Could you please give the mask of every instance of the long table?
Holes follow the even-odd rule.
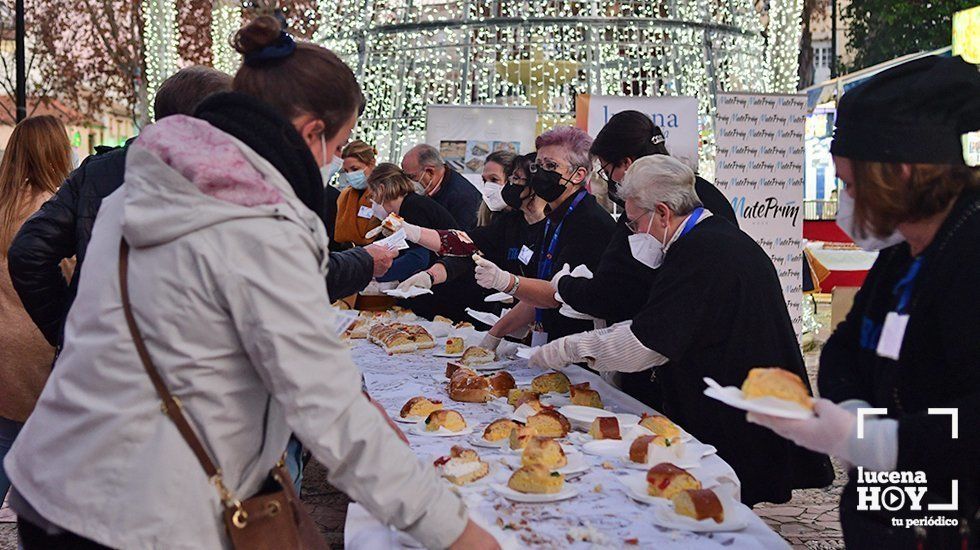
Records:
[[[584,456],[594,464],[588,472],[565,483],[579,489],[579,494],[569,500],[540,504],[513,503],[500,496],[485,483],[459,490],[470,510],[482,523],[503,527],[511,545],[520,547],[611,548],[789,548],[788,544],[753,513],[747,527],[741,531],[703,534],[661,528],[650,522],[651,506],[630,499],[625,487],[617,478],[638,471],[625,468],[619,459]],[[479,436],[486,424],[509,414],[499,408],[484,404],[454,402],[448,398],[444,375],[447,359],[434,357],[435,350],[389,356],[377,346],[361,340],[355,341],[351,352],[365,379],[367,390],[394,418],[408,399],[420,395],[443,400],[445,407],[459,411],[474,430],[472,434],[452,437],[437,437],[412,434],[407,424],[400,424],[416,454],[428,465],[458,443],[477,450],[483,460],[492,464],[492,474],[504,485],[510,472],[501,461],[507,451],[473,446],[469,439]],[[351,504],[345,527],[345,547],[354,549],[401,548],[413,546],[411,539],[388,528],[372,518],[358,504]],[[638,414],[655,414],[652,409],[615,388],[593,373],[575,365],[563,370],[573,383],[589,382],[600,394],[607,411]],[[737,484],[737,477],[729,465],[715,454],[706,457],[692,473],[702,479],[716,477]],[[521,387],[543,371],[529,367],[525,359],[501,361],[500,366],[512,374]],[[587,436],[580,433],[569,438],[569,444],[578,447]]]

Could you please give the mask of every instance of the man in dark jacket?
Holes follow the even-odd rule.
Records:
[[[410,178],[424,186],[426,194],[449,211],[462,229],[467,231],[477,226],[477,215],[482,199],[482,194],[470,181],[444,163],[443,159],[435,148],[425,143],[412,148],[402,159],[402,168]]]
[[[8,252],[8,267],[14,287],[28,313],[51,345],[61,345],[63,323],[74,299],[90,236],[102,200],[123,184],[127,149],[131,139],[123,147],[113,148],[98,147],[96,154],[89,157],[74,171],[50,200],[24,224],[14,239]],[[179,70],[162,84],[154,100],[156,120],[175,114],[191,115],[199,103],[210,94],[231,89],[231,76],[208,67],[194,66]],[[366,286],[377,271],[385,272],[390,263],[390,251],[356,249],[340,254],[331,254],[327,283],[328,293],[333,299],[353,294]],[[65,280],[59,265],[62,260],[75,256],[76,266],[70,283]]]

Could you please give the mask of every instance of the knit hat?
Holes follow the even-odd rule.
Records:
[[[977,67],[957,57],[929,56],[904,63],[882,72],[843,94],[838,103],[836,125],[831,150],[831,154],[855,160],[900,163],[951,164],[965,164],[961,135],[980,129],[980,74]]]

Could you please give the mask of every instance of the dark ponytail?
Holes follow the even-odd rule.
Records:
[[[591,156],[600,157],[604,161],[613,165],[617,165],[627,157],[636,160],[643,157],[656,154],[669,155],[664,143],[664,136],[662,130],[652,122],[650,117],[638,111],[630,110],[620,112],[612,116],[593,141],[590,151]]]
[[[243,55],[245,61],[235,75],[232,86],[233,90],[259,99],[271,106],[288,120],[309,113],[325,122],[325,136],[332,138],[350,118],[364,109],[364,97],[352,71],[339,57],[329,50],[307,42],[296,42],[283,30],[280,22],[272,16],[259,16],[241,28],[232,39],[232,46]]]

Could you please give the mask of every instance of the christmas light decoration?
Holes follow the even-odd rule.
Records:
[[[802,25],[801,15],[803,0],[769,0],[769,8],[768,12],[769,20],[767,36],[766,55],[767,66],[770,71],[769,79],[770,85],[768,91],[779,93],[793,93],[797,90],[799,54]]]
[[[143,0],[141,4],[141,12],[144,23],[144,65],[146,69],[145,79],[148,98],[146,108],[149,120],[153,120],[153,99],[160,84],[176,70],[177,56],[176,5],[174,0]]]
[[[212,49],[212,63],[213,67],[228,74],[234,74],[240,65],[241,59],[237,52],[232,48],[230,40],[236,31],[242,26],[242,3],[238,0],[216,0],[213,8],[211,27]]]

